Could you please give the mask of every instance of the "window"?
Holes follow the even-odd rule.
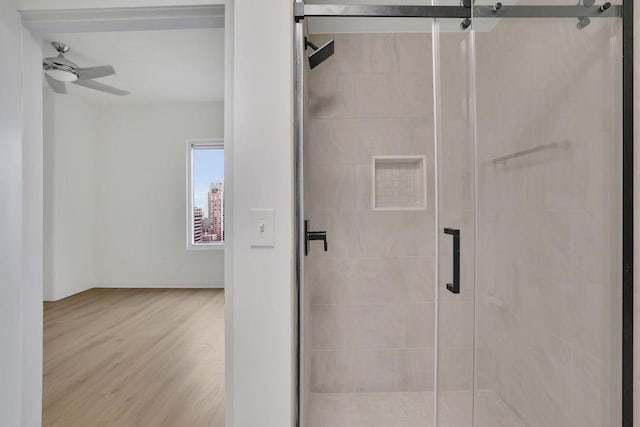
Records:
[[[222,248],[224,241],[224,146],[222,140],[190,140],[187,145],[187,180],[188,184],[187,193],[187,249]]]

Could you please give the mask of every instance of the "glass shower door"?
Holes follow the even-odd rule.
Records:
[[[594,427],[619,426],[620,296],[621,244],[619,222],[621,207],[621,96],[622,92],[621,19],[595,16],[589,20],[573,18],[547,18],[475,19],[477,86],[477,246],[478,250],[476,363],[474,425],[478,427],[515,426],[541,426]],[[526,1],[525,4],[575,5],[576,1]],[[487,0],[475,4],[492,5]]]
[[[474,122],[473,37],[470,19],[438,19],[433,28],[435,115],[435,136],[437,187],[437,219],[436,223],[438,252],[437,297],[437,343],[436,418],[438,427],[470,427],[472,422],[473,403],[474,331],[474,271],[475,267],[474,252],[475,227],[474,220]]]
[[[327,243],[308,241],[302,301],[301,400],[304,427],[372,426],[505,427],[619,427],[620,387],[621,145],[621,21],[603,15],[589,20],[573,18],[487,18],[501,9],[487,0],[476,0],[474,11],[485,7],[479,17],[453,19],[321,18],[307,19],[310,47],[335,46],[335,54],[305,73],[304,217],[314,238],[326,231]]]

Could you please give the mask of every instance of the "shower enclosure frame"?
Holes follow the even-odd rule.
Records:
[[[294,174],[295,214],[294,237],[295,241],[296,317],[296,393],[294,407],[296,427],[301,425],[301,403],[303,398],[301,357],[305,338],[303,332],[304,263],[305,251],[303,150],[304,134],[304,100],[305,40],[303,20],[308,17],[429,18],[580,18],[622,18],[622,140],[621,179],[622,183],[621,240],[622,267],[621,282],[621,378],[620,403],[622,427],[633,427],[633,388],[634,284],[634,5],[633,0],[623,0],[622,5],[612,5],[604,10],[601,6],[503,6],[497,10],[490,6],[449,6],[358,5],[348,4],[305,4],[303,0],[296,0],[293,5],[294,33]]]

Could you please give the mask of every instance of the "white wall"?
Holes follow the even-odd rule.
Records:
[[[236,0],[234,7],[234,99],[233,117],[234,146],[233,177],[234,181],[233,222],[233,305],[232,309],[233,355],[233,405],[234,427],[284,427],[292,425],[292,406],[295,390],[293,383],[294,362],[293,311],[293,255],[292,238],[293,232],[292,86],[292,37],[293,33],[292,0],[255,1],[251,0]],[[253,207],[275,208],[276,228],[275,249],[252,249],[249,245],[250,226],[248,210]],[[256,48],[257,39],[260,45],[269,49]]]
[[[19,17],[11,8],[12,1],[0,3],[0,50],[5,56],[6,65],[0,68],[0,152],[0,341],[3,349],[0,353],[0,413],[5,423],[10,426],[19,425],[21,416],[22,365],[23,361],[22,344],[23,325],[21,304],[22,296],[22,272],[21,268],[22,232],[22,167],[21,90],[20,85],[22,32]]]
[[[57,300],[91,288],[95,278],[95,221],[96,156],[98,116],[94,105],[78,97],[57,95],[45,87],[44,131],[45,213],[45,247],[44,300]]]
[[[8,426],[37,426],[40,422],[41,400],[42,319],[41,292],[42,259],[41,255],[42,191],[42,146],[40,116],[37,108],[41,102],[40,96],[31,84],[32,73],[28,72],[21,76],[23,64],[33,65],[35,56],[39,76],[40,49],[27,32],[23,33],[19,14],[15,11],[16,1],[0,1],[0,49],[7,63],[0,70],[0,171],[0,340],[2,347],[0,354],[0,424]],[[23,129],[22,110],[35,120]],[[30,51],[23,56],[21,50],[23,43]]]
[[[224,107],[222,103],[193,103],[156,105],[100,106],[99,135],[96,153],[96,259],[95,286],[140,287],[224,287],[224,254],[222,250],[186,250],[186,140],[191,139],[224,138]]]
[[[223,103],[209,103],[107,106],[94,104],[77,96],[57,95],[45,88],[45,300],[57,300],[94,287],[222,287],[224,283],[224,252],[218,249],[190,251],[186,250],[186,139],[223,138]]]
[[[24,368],[22,372],[22,426],[38,426],[41,421],[43,319],[42,303],[43,283],[43,132],[42,120],[43,112],[42,106],[43,96],[41,80],[42,47],[40,37],[23,30],[23,81],[22,86],[23,134],[22,147],[23,163],[23,219],[22,262],[23,280],[22,284],[23,358]]]

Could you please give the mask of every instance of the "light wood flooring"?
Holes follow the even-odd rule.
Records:
[[[72,427],[114,426],[121,427],[179,427],[224,427],[224,291],[217,289],[93,289],[60,301],[44,303],[44,363],[43,426]]]

